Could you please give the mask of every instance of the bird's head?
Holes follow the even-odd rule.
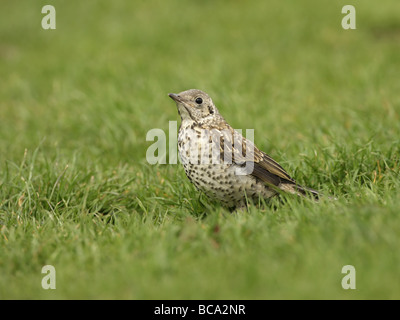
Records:
[[[181,117],[182,121],[191,120],[198,123],[201,122],[210,122],[220,116],[219,113],[212,100],[206,93],[200,90],[196,89],[191,89],[177,94],[171,93],[168,95],[177,103],[178,111]]]

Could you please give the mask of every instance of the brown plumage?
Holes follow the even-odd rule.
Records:
[[[273,159],[254,145],[251,141],[245,138],[231,127],[221,115],[209,96],[205,92],[195,89],[191,89],[177,94],[168,94],[176,103],[182,120],[178,135],[178,149],[181,161],[188,177],[198,189],[204,192],[211,198],[220,202],[227,207],[241,207],[247,204],[246,199],[256,200],[260,197],[269,198],[282,191],[304,196],[309,195],[318,200],[319,193],[315,190],[298,185],[294,179]]]

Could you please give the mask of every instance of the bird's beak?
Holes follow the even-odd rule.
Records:
[[[169,93],[168,96],[174,100],[176,102],[181,102],[182,100],[180,96],[176,94],[172,93]]]

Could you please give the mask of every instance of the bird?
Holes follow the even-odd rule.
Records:
[[[175,101],[181,121],[178,133],[178,152],[180,161],[188,178],[198,190],[204,193],[210,199],[219,202],[222,206],[232,209],[248,207],[249,202],[257,203],[260,198],[268,199],[282,193],[289,193],[308,197],[315,200],[319,199],[321,193],[311,188],[301,186],[284,170],[282,166],[267,154],[256,147],[254,143],[232,128],[220,113],[208,94],[198,89],[190,89],[177,94],[169,93],[169,97]]]

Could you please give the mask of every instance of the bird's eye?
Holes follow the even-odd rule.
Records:
[[[200,105],[201,103],[202,105],[203,99],[199,97],[197,98],[196,98],[195,102]]]

